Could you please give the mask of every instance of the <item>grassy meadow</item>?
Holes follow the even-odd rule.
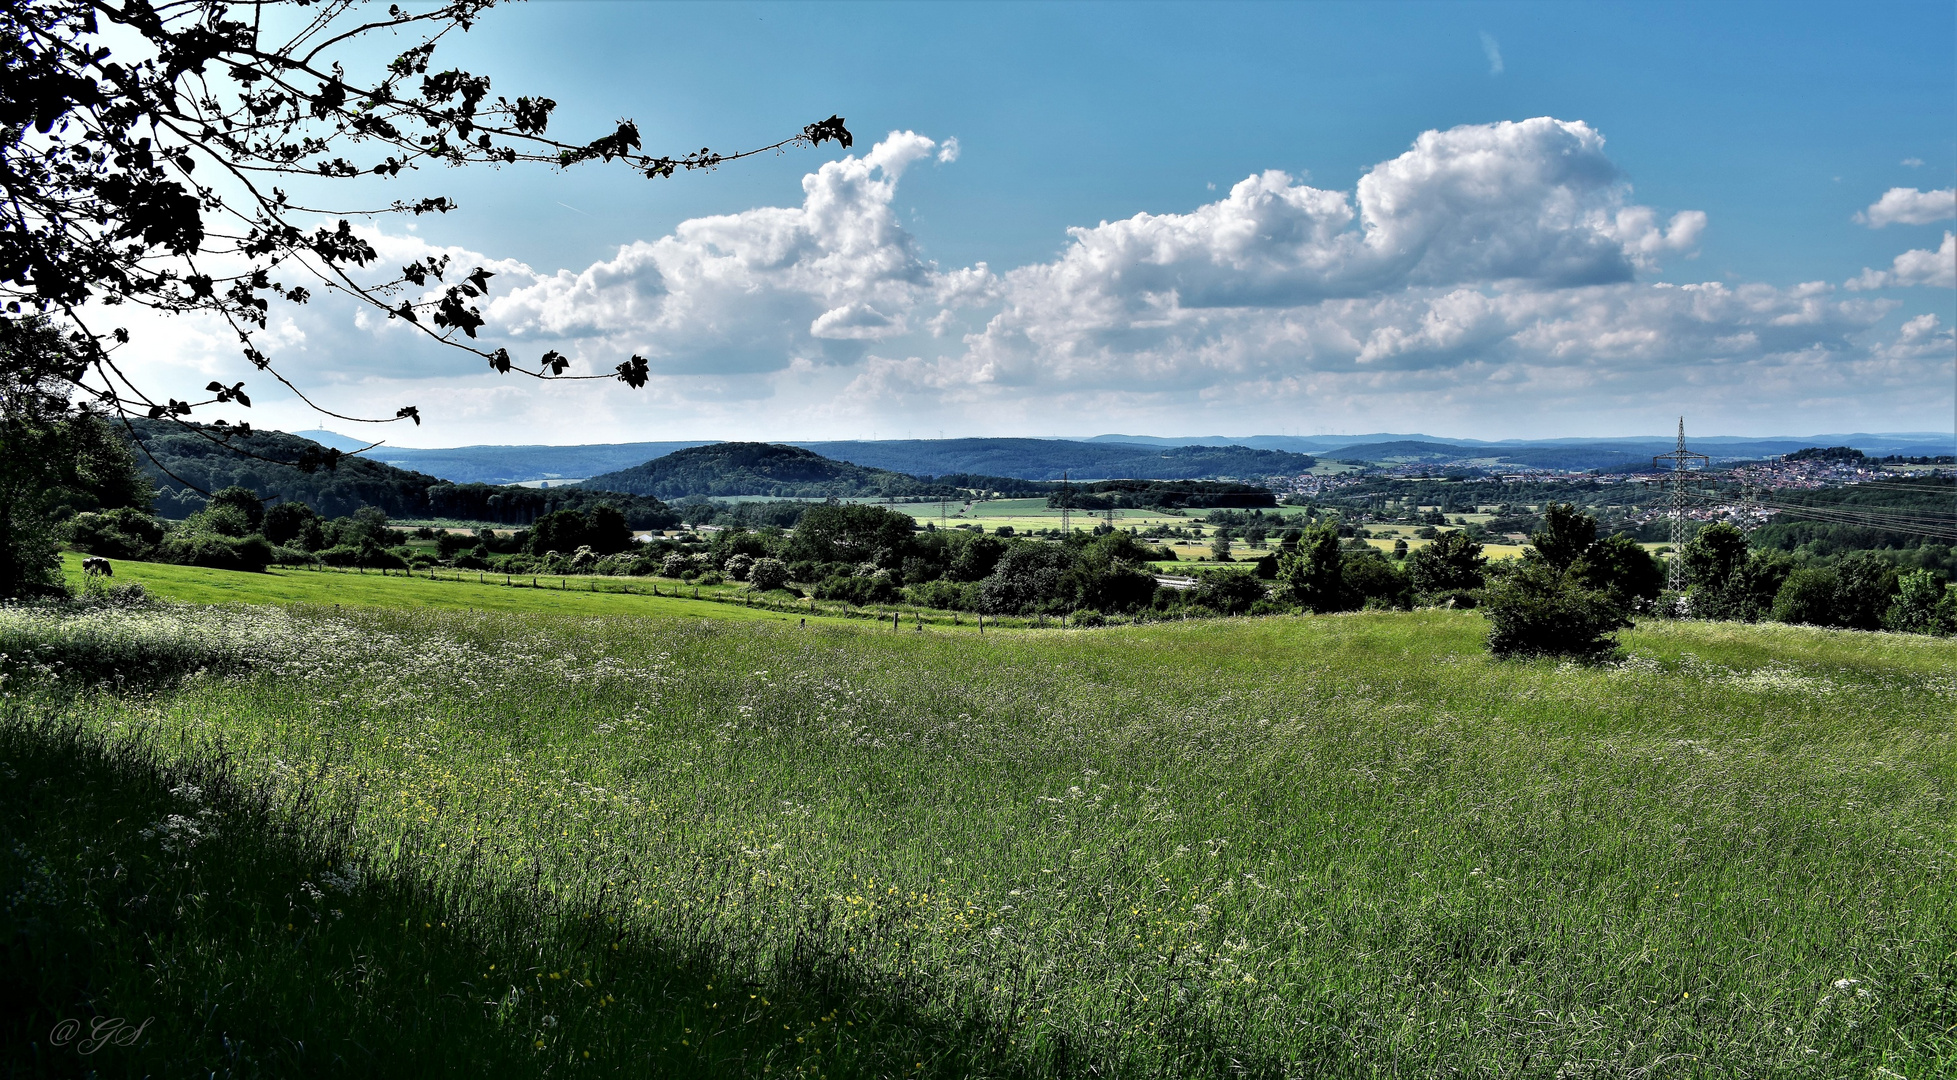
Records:
[[[427,608],[456,611],[494,611],[583,616],[689,617],[786,623],[874,622],[887,624],[892,614],[901,612],[905,631],[921,626],[935,631],[976,632],[975,617],[896,604],[861,607],[840,602],[799,600],[786,593],[755,594],[738,582],[704,587],[669,578],[634,578],[588,575],[508,575],[442,568],[431,578],[426,570],[410,574],[346,568],[277,567],[256,573],[118,559],[113,580],[116,584],[140,583],[150,595],[167,601],[199,605],[254,605],[386,608]],[[1015,629],[1050,624],[1037,619],[987,616],[987,628]],[[79,591],[84,585],[80,554],[65,554],[64,569],[69,585]]]
[[[864,625],[424,606],[158,607],[137,611],[0,609],[0,811],[11,930],[4,980],[5,1068],[20,1075],[984,1077],[1145,1076],[1936,1077],[1957,1068],[1957,642],[1779,626],[1655,622],[1624,634],[1625,658],[1600,667],[1490,660],[1471,611],[1225,620],[1048,633],[880,634]],[[149,1026],[86,1057],[48,1037],[62,1019],[116,1016]]]

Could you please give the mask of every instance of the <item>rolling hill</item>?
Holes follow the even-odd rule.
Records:
[[[902,473],[840,461],[793,445],[747,442],[723,442],[681,449],[627,469],[590,477],[585,485],[670,500],[692,497],[764,496],[773,498],[896,497],[963,494],[954,487]]]
[[[195,425],[140,419],[132,420],[140,463],[160,489],[155,509],[165,517],[180,518],[202,508],[205,500],[193,488],[213,491],[232,485],[246,487],[268,501],[304,501],[329,518],[345,515],[368,505],[400,518],[436,517],[526,526],[545,513],[608,503],[622,511],[633,528],[664,528],[679,524],[679,516],[660,500],[583,486],[541,490],[455,483],[434,475],[403,469],[363,456],[341,457],[334,468],[310,471],[248,457],[198,434]],[[318,442],[289,433],[259,430],[246,437],[232,436],[232,444],[260,456],[287,462],[324,449]]]

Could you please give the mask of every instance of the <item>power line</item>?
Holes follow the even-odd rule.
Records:
[[[1757,500],[1749,504],[1777,515],[1825,523],[1860,527],[1873,530],[1923,536],[1938,539],[1957,541],[1957,519],[1921,515],[1901,520],[1887,519],[1867,514],[1821,507]],[[1716,496],[1700,493],[1688,496],[1707,506],[1717,505],[1720,501]]]

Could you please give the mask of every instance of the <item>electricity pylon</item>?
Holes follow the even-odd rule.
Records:
[[[1679,420],[1677,443],[1674,451],[1653,457],[1654,467],[1663,461],[1670,464],[1670,474],[1656,482],[1671,486],[1670,515],[1670,540],[1672,551],[1667,563],[1667,588],[1676,592],[1686,588],[1685,565],[1682,556],[1684,541],[1684,511],[1687,499],[1686,486],[1694,461],[1700,470],[1709,466],[1709,456],[1687,451],[1682,415]]]

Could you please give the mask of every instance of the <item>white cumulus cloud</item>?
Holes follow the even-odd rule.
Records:
[[[1941,245],[1937,250],[1913,249],[1896,256],[1889,271],[1881,271],[1865,268],[1861,274],[1845,284],[1850,290],[1868,290],[1892,287],[1925,286],[1957,289],[1957,234],[1946,231]]]
[[[933,289],[934,273],[918,256],[914,240],[900,225],[891,204],[900,177],[909,165],[942,150],[934,140],[909,132],[894,132],[866,153],[826,164],[803,180],[804,200],[800,207],[771,207],[683,222],[670,236],[623,246],[615,257],[577,272],[563,270],[500,297],[487,310],[493,329],[517,339],[569,339],[602,361],[632,351],[649,356],[657,373],[680,374],[780,371],[800,360],[853,360],[860,343],[903,331],[905,313]]]
[[[1857,215],[1855,220],[1872,228],[1881,228],[1891,224],[1923,225],[1957,216],[1957,187],[1928,191],[1912,188],[1896,187],[1888,190],[1879,200]]]

